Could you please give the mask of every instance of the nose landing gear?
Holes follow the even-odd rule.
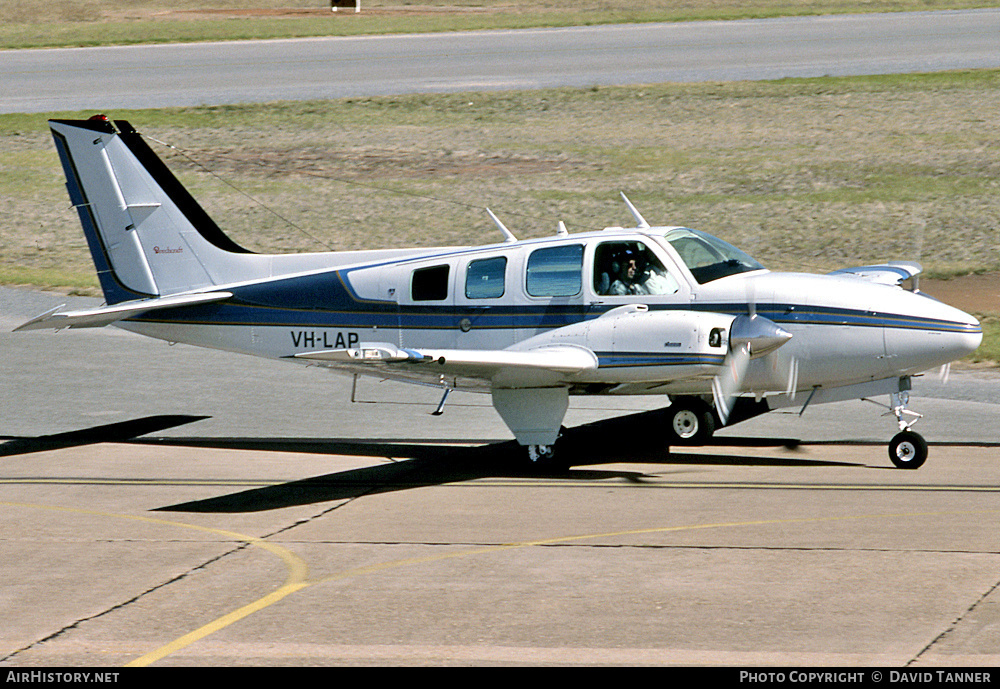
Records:
[[[897,434],[889,444],[888,452],[890,460],[897,468],[906,469],[915,469],[920,467],[926,460],[928,452],[928,445],[922,436],[910,430],[904,430]]]
[[[902,391],[890,395],[889,413],[895,414],[900,431],[891,441],[888,448],[889,458],[897,468],[906,469],[916,469],[923,465],[927,458],[928,452],[928,446],[925,438],[909,429],[923,416],[908,409],[909,397],[908,392]],[[904,420],[904,414],[913,417],[908,421]]]

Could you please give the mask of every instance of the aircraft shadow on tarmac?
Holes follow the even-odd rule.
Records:
[[[5,442],[0,443],[0,457],[4,457],[102,443],[126,442],[140,436],[209,418],[205,416],[177,415],[157,415],[69,432],[35,437],[8,437]]]
[[[658,410],[600,421],[565,430],[558,449],[572,460],[571,470],[542,474],[527,465],[524,450],[514,441],[494,442],[476,446],[348,439],[290,439],[138,437],[208,418],[204,416],[172,415],[153,416],[54,435],[10,438],[0,445],[0,458],[50,450],[109,442],[173,446],[226,448],[390,458],[403,460],[237,492],[227,495],[158,508],[163,511],[222,513],[255,512],[485,478],[542,477],[580,481],[619,478],[636,482],[644,480],[643,472],[584,468],[591,465],[613,464],[624,461],[671,465],[817,466],[854,466],[850,463],[791,458],[738,456],[719,454],[693,454],[666,450],[659,429],[663,428]],[[794,448],[799,441],[728,438],[721,442],[728,446],[782,446]]]
[[[497,442],[476,446],[404,443],[356,440],[307,441],[293,440],[155,439],[170,444],[335,454],[407,459],[364,468],[354,469],[160,508],[156,511],[227,513],[262,511],[485,478],[539,477],[580,481],[619,478],[640,483],[645,476],[642,472],[589,469],[584,467],[625,461],[676,465],[817,466],[854,466],[850,463],[786,458],[674,453],[666,451],[661,439],[651,438],[648,429],[663,426],[650,424],[652,411],[593,423],[566,430],[560,442],[560,451],[573,458],[573,467],[567,472],[540,473],[527,465],[524,450],[513,441]],[[726,445],[781,446],[794,447],[798,442],[789,440],[726,439]]]

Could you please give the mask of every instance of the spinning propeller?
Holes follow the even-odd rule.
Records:
[[[740,392],[751,360],[764,356],[778,349],[791,339],[793,335],[769,319],[757,314],[753,300],[749,299],[749,314],[736,316],[730,327],[729,351],[723,362],[721,370],[714,379],[712,387],[714,402],[720,421],[725,425],[731,412],[736,398]],[[789,375],[789,388],[793,387],[797,378],[797,361],[793,359]]]

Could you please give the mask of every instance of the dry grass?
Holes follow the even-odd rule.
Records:
[[[771,0],[749,3],[742,0],[424,0],[418,3],[395,0],[362,0],[362,13],[345,12],[331,13],[328,0],[31,0],[5,0],[0,5],[0,48],[217,40],[426,31],[438,31],[650,21],[676,21],[858,12],[950,9],[991,6],[989,0]]]
[[[362,13],[433,14],[522,14],[589,13],[596,16],[626,13],[671,13],[681,17],[815,14],[841,12],[901,11],[945,9],[991,6],[989,2],[972,0],[767,0],[750,4],[742,0],[422,0],[418,2],[395,0],[362,0]],[[296,17],[314,11],[330,12],[329,0],[58,0],[6,0],[0,7],[0,21],[7,23],[91,22],[96,21],[133,21],[139,19],[167,19],[179,16],[272,17]]]
[[[820,270],[897,258],[921,260],[931,272],[947,274],[995,269],[1000,263],[1000,76],[996,72],[928,76],[801,80],[766,83],[648,86],[640,88],[565,89],[518,93],[435,95],[125,113],[141,132],[184,149],[185,154],[153,145],[236,241],[261,252],[485,242],[499,238],[482,208],[492,207],[520,237],[552,233],[561,219],[575,232],[631,222],[617,195],[623,189],[651,222],[699,227],[745,247],[771,268]],[[75,215],[68,207],[59,165],[40,116],[0,116],[0,188],[6,210],[0,224],[0,268],[8,275],[59,269],[69,285],[93,273]]]

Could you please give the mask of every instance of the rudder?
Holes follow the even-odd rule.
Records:
[[[88,120],[53,120],[49,123],[64,170],[71,202],[77,208],[105,297],[109,304],[208,288],[231,279],[243,264],[239,256],[250,253],[230,240],[207,215],[127,122],[117,120],[118,132],[106,117],[97,116]]]

